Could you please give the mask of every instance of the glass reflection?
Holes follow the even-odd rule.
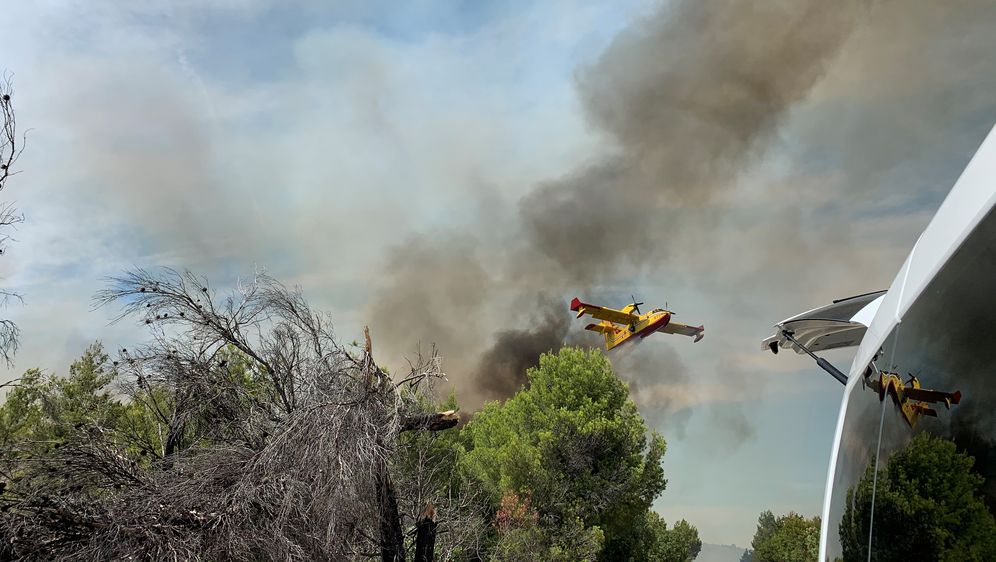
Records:
[[[996,217],[991,213],[962,245],[907,312],[869,367],[871,388],[856,387],[849,395],[832,491],[827,560],[996,560],[996,529],[993,522],[996,493],[996,335]],[[961,402],[947,410],[943,402],[928,406],[937,411],[938,417],[919,416],[912,426],[891,397],[879,400],[878,378],[881,371],[897,374],[904,384],[915,375],[923,388],[946,392],[961,391]]]

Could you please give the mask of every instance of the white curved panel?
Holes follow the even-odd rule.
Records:
[[[826,560],[828,530],[833,489],[848,401],[853,390],[859,383],[863,371],[896,327],[900,324],[902,317],[955,252],[996,205],[996,127],[993,127],[914,246],[887,292],[881,298],[850,368],[849,378],[842,399],[828,471],[822,516],[819,560]]]

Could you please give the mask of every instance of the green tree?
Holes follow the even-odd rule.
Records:
[[[629,399],[627,386],[615,376],[607,359],[600,351],[565,348],[554,354],[543,354],[538,367],[528,370],[529,385],[504,403],[490,403],[470,421],[463,432],[468,451],[460,464],[483,488],[496,508],[508,491],[530,499],[540,525],[551,531],[579,520],[584,527],[604,534],[604,545],[599,560],[640,560],[647,540],[646,519],[651,503],[666,487],[661,461],[667,444],[656,432],[647,437],[647,428],[634,403]]]
[[[98,345],[91,346],[64,379],[32,370],[15,384],[0,409],[0,560],[230,559],[235,560],[286,559],[347,560],[379,551],[382,560],[402,560],[413,550],[416,562],[432,561],[436,535],[451,535],[457,506],[440,501],[437,492],[452,492],[447,473],[434,474],[432,462],[419,464],[425,472],[399,475],[401,451],[414,447],[426,452],[425,461],[439,458],[430,439],[408,439],[408,434],[448,430],[458,423],[454,412],[425,412],[420,390],[442,376],[438,356],[418,356],[401,385],[376,365],[368,333],[362,350],[349,350],[338,344],[326,315],[313,311],[301,294],[260,273],[226,298],[218,299],[205,280],[190,272],[133,270],[98,295],[100,303],[122,302],[124,316],[135,315],[152,327],[153,341],[130,351],[122,349],[113,363]],[[401,479],[423,484],[398,492]],[[478,530],[490,524],[488,517],[478,517]],[[410,496],[404,492],[425,489],[428,495]]]
[[[667,529],[667,525],[657,513],[649,512],[647,516],[648,536],[646,551],[646,559],[658,562],[687,562],[696,558],[701,549],[702,543],[698,536],[698,529],[684,520],[677,521],[671,529]]]
[[[879,470],[875,492],[873,559],[882,562],[906,560],[973,561],[996,560],[996,522],[981,498],[980,487],[985,479],[972,470],[974,458],[958,451],[952,441],[920,432],[909,444],[892,455],[885,468]],[[873,466],[869,465],[856,487],[848,491],[845,511],[839,526],[844,561],[867,560],[873,474]]]
[[[0,442],[6,451],[16,443],[38,449],[46,449],[61,444],[71,432],[84,425],[114,431],[125,412],[125,407],[113,395],[110,386],[116,375],[100,343],[94,343],[87,348],[82,356],[71,365],[68,377],[49,376],[36,369],[29,370],[19,379],[0,408]]]
[[[793,512],[777,518],[769,511],[763,511],[759,517],[757,530],[751,544],[753,551],[744,553],[754,562],[815,562],[818,557],[820,518],[816,517],[809,519]]]

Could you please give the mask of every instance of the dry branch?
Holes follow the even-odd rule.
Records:
[[[438,355],[417,358],[405,385],[395,384],[373,361],[369,336],[359,356],[337,343],[328,317],[312,311],[298,289],[289,289],[261,273],[243,283],[230,295],[219,299],[206,280],[191,273],[166,269],[155,272],[137,269],[111,281],[111,286],[97,296],[97,305],[121,304],[119,319],[132,318],[150,329],[151,342],[136,349],[121,349],[114,364],[120,393],[143,411],[141,420],[113,427],[85,425],[72,429],[57,450],[26,445],[2,456],[2,474],[19,476],[0,497],[0,530],[18,558],[40,560],[168,559],[175,560],[367,560],[374,551],[393,562],[405,559],[403,524],[391,472],[402,430],[439,430],[456,424],[455,412],[423,412],[419,399],[419,384],[442,377]]]
[[[432,431],[438,431],[448,429],[456,426],[459,421],[459,416],[455,409],[443,412],[418,414],[405,417],[401,422],[400,431],[411,431],[415,430]]]
[[[16,118],[13,106],[13,91],[10,74],[5,74],[0,80],[0,116],[2,123],[0,130],[0,192],[4,189],[9,178],[18,173],[13,167],[25,148],[24,137],[18,138]],[[10,367],[19,344],[20,331],[16,323],[8,319],[0,319],[0,356]],[[25,219],[12,204],[3,202],[0,206],[0,256],[6,251],[6,245],[11,239],[9,232]],[[0,288],[0,309],[13,301],[22,302],[22,298],[18,293]]]

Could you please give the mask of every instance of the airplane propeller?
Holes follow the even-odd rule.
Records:
[[[631,295],[631,296],[633,300],[632,304],[636,313],[638,314],[642,314],[642,313],[639,308],[639,305],[645,304],[642,302],[637,302],[635,298],[635,296]]]

